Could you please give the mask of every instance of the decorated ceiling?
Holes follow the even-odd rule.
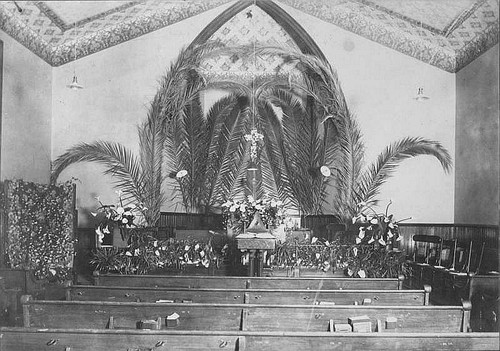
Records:
[[[388,47],[450,72],[456,72],[497,43],[499,30],[499,0],[414,0],[410,1],[394,0],[274,0],[276,4],[289,6]],[[223,5],[238,2],[234,0],[149,0],[139,1],[0,1],[0,28],[52,66],[59,66],[71,61],[106,49]],[[273,0],[239,0],[250,5]],[[251,33],[260,37],[262,33]]]

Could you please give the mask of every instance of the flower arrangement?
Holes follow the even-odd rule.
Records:
[[[269,228],[275,227],[284,222],[285,212],[283,208],[283,202],[279,200],[269,199],[255,199],[251,196],[248,196],[245,201],[233,201],[229,200],[222,205],[223,211],[223,222],[226,227],[231,226],[229,227],[237,228],[241,231],[246,224],[251,222],[256,212],[259,212],[263,223]]]
[[[98,223],[95,230],[96,234],[97,234],[99,243],[102,244],[105,235],[112,233],[114,228],[129,228],[138,227],[137,220],[145,209],[142,205],[128,204],[124,204],[121,191],[116,191],[119,200],[117,205],[106,205],[101,202],[100,197],[95,197],[99,204],[96,212],[91,212],[93,217],[97,218]],[[122,238],[123,236],[123,230],[122,232]]]
[[[222,259],[224,250],[227,250],[227,246],[220,248],[214,246],[211,240],[204,241],[198,240],[177,240],[172,238],[167,240],[158,240],[154,237],[141,235],[136,233],[131,236],[140,235],[140,240],[133,239],[128,247],[124,248],[114,248],[105,247],[97,249],[94,253],[90,262],[93,268],[103,273],[138,274],[145,274],[166,269],[182,270],[189,266],[203,267],[208,268],[212,266],[218,266]]]
[[[352,224],[360,224],[358,235],[356,238],[356,244],[372,244],[384,246],[390,248],[398,241],[402,238],[399,232],[398,224],[403,221],[412,218],[407,218],[399,221],[395,221],[392,214],[388,215],[388,210],[393,201],[390,201],[386,208],[385,213],[378,213],[371,207],[366,205],[366,203],[360,203],[358,206],[360,207],[359,214],[352,219]]]
[[[11,180],[4,183],[2,201],[3,209],[6,214],[7,223],[6,242],[6,254],[10,268],[32,269],[37,279],[46,279],[50,281],[63,281],[69,279],[72,272],[74,249],[73,225],[74,221],[74,186],[71,180],[62,184],[54,185],[39,184],[20,180]]]

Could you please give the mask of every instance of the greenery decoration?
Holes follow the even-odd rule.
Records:
[[[6,252],[10,268],[32,269],[36,278],[52,281],[63,281],[71,277],[74,249],[73,225],[74,221],[74,188],[71,181],[57,185],[38,184],[21,180],[5,181],[4,210],[7,216]]]
[[[408,269],[405,254],[397,250],[388,250],[384,247],[379,245],[362,243],[358,244],[350,243],[345,240],[337,239],[331,242],[321,239],[313,238],[310,244],[300,244],[293,242],[277,243],[274,253],[269,256],[269,265],[280,268],[289,267],[297,267],[315,269],[321,272],[333,272],[340,271],[345,275],[350,277],[389,278],[397,277],[402,274],[408,274]],[[353,238],[356,235],[352,233]]]
[[[202,267],[206,269],[212,266],[219,266],[228,247],[225,245],[214,245],[213,240],[193,240],[189,239],[183,240],[172,239],[164,240],[158,240],[152,236],[146,234],[140,230],[135,229],[131,229],[131,242],[129,246],[125,248],[107,247],[96,249],[93,253],[90,263],[94,269],[104,273],[135,274],[146,274],[156,272],[163,270],[182,270],[189,266]]]
[[[303,91],[317,103],[316,116],[322,123],[325,129],[324,141],[327,145],[324,150],[322,161],[331,168],[337,170],[334,185],[336,192],[331,210],[343,222],[348,223],[357,212],[359,203],[365,203],[370,206],[376,205],[378,201],[376,197],[379,193],[381,187],[390,177],[403,160],[420,155],[430,155],[436,158],[447,173],[452,167],[451,157],[446,149],[438,142],[419,137],[407,137],[394,142],[387,146],[374,163],[364,169],[364,144],[359,126],[354,116],[349,110],[336,72],[327,61],[314,56],[275,47],[265,47],[256,49],[260,55],[274,54],[282,58],[287,65],[293,64],[303,73],[304,83],[298,80],[290,82],[291,89]]]

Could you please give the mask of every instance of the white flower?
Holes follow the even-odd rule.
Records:
[[[361,278],[366,278],[366,272],[363,270],[359,270],[358,272],[358,276]]]
[[[125,211],[123,207],[117,207],[116,212],[119,214],[123,214]]]
[[[187,170],[181,170],[176,173],[176,178],[180,178],[179,179],[187,175],[188,174]]]
[[[317,260],[318,259],[320,258],[320,254],[318,253],[315,254]]]
[[[123,218],[122,221],[123,224],[127,224],[128,223],[128,219],[127,218]]]
[[[232,205],[232,201],[227,200],[224,204],[221,205],[224,207],[230,207]]]
[[[311,240],[311,244],[313,244],[318,240],[317,237],[313,237]]]
[[[156,256],[160,256],[160,252],[157,250],[155,250],[155,254]]]
[[[97,213],[93,212],[90,212],[93,217],[97,217]]]
[[[246,208],[246,205],[245,204],[241,204],[239,207],[239,208],[241,212],[245,212]]]
[[[109,234],[110,232],[108,226],[107,226],[103,228],[102,232],[106,234]]]
[[[378,224],[378,219],[376,218],[374,218],[370,220],[370,223],[374,225]]]
[[[396,240],[396,241],[400,241],[402,238],[402,237],[400,234],[397,239]]]
[[[156,247],[158,246],[158,242],[156,239],[153,243],[153,246]]]
[[[237,208],[237,207],[238,206],[233,204],[229,209],[230,212],[235,212]]]
[[[361,239],[363,239],[365,236],[365,228],[361,227],[360,226],[359,231],[358,237]]]
[[[381,238],[377,241],[382,245],[385,246],[386,244],[386,243],[383,238]]]
[[[52,268],[49,268],[49,272],[53,275],[56,275],[56,270]]]
[[[131,258],[132,254],[132,253],[128,251],[126,251],[125,255],[128,256],[130,256]]]
[[[358,237],[356,237],[356,244],[362,243],[360,242],[363,240]]]
[[[184,249],[186,250],[184,251],[188,251],[190,248],[189,244],[188,246],[187,244]]]
[[[353,249],[354,256],[357,256],[358,250],[356,247],[354,248]]]
[[[198,244],[196,244],[194,248],[195,252],[196,251],[199,249],[200,245]]]
[[[394,236],[394,235],[390,229],[388,232],[388,237],[391,238]]]
[[[371,238],[368,242],[368,244],[370,244],[374,242],[375,241],[373,237],[371,237]]]
[[[134,255],[137,256],[140,254],[140,249],[138,248],[137,247],[134,251]]]

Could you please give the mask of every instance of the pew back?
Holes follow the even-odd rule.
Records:
[[[465,306],[380,306],[276,305],[239,304],[153,303],[83,301],[33,301],[28,297],[22,296],[24,327],[51,328],[103,328],[110,327],[110,317],[113,317],[114,327],[134,329],[138,321],[145,319],[152,320],[169,316],[175,313],[179,315],[179,324],[173,327],[182,330],[215,330],[224,331],[237,330],[260,331],[328,331],[330,319],[335,323],[347,323],[349,317],[368,315],[374,331],[378,320],[385,321],[387,317],[397,317],[397,330],[403,332],[453,332],[468,331],[470,322],[470,302]],[[161,327],[166,327],[164,321]]]
[[[468,331],[470,313],[466,313],[462,307],[458,306],[324,306],[320,305],[316,306],[266,305],[249,305],[243,312],[243,330],[254,331],[290,331],[294,332],[307,331],[321,332],[328,331],[330,319],[334,324],[347,324],[349,318],[367,316],[371,323],[371,330],[376,332],[378,319],[385,326],[385,322],[388,317],[396,317],[397,321],[395,330],[401,332],[445,332],[457,332]]]
[[[375,305],[428,305],[430,286],[423,290],[321,290],[317,291],[309,290],[275,289],[201,289],[150,287],[122,287],[114,286],[68,285],[66,289],[66,300],[71,301],[109,301],[132,302],[155,302],[160,301],[173,302],[214,303],[218,304],[231,303],[279,304],[304,305],[327,303],[339,305],[348,305],[368,303]]]
[[[279,277],[237,277],[215,276],[177,276],[155,275],[134,275],[100,274],[94,271],[94,285],[107,286],[162,287],[189,288],[214,288],[243,289],[247,288],[262,289],[299,289],[322,290],[348,289],[353,290],[393,290],[402,289],[402,284],[404,277],[396,278],[369,278],[365,279],[355,278],[301,278]]]
[[[156,320],[161,317],[162,326],[165,327],[165,318],[176,313],[179,315],[179,323],[174,328],[184,330],[241,330],[242,305],[184,304],[140,303],[130,302],[70,301],[34,301],[23,297],[22,301],[23,307],[23,323],[24,327],[48,328],[96,328],[100,329],[111,328],[135,329],[140,320]]]
[[[113,349],[134,351],[145,350],[220,350],[220,349],[237,351],[254,350],[264,351],[285,350],[312,350],[319,351],[336,349],[355,350],[385,350],[389,349],[416,350],[499,350],[499,333],[352,333],[274,332],[188,331],[166,330],[155,331],[145,330],[126,330],[66,329],[39,330],[32,328],[0,328],[0,351],[49,351],[54,350],[77,351],[81,350],[108,351],[111,344]]]

